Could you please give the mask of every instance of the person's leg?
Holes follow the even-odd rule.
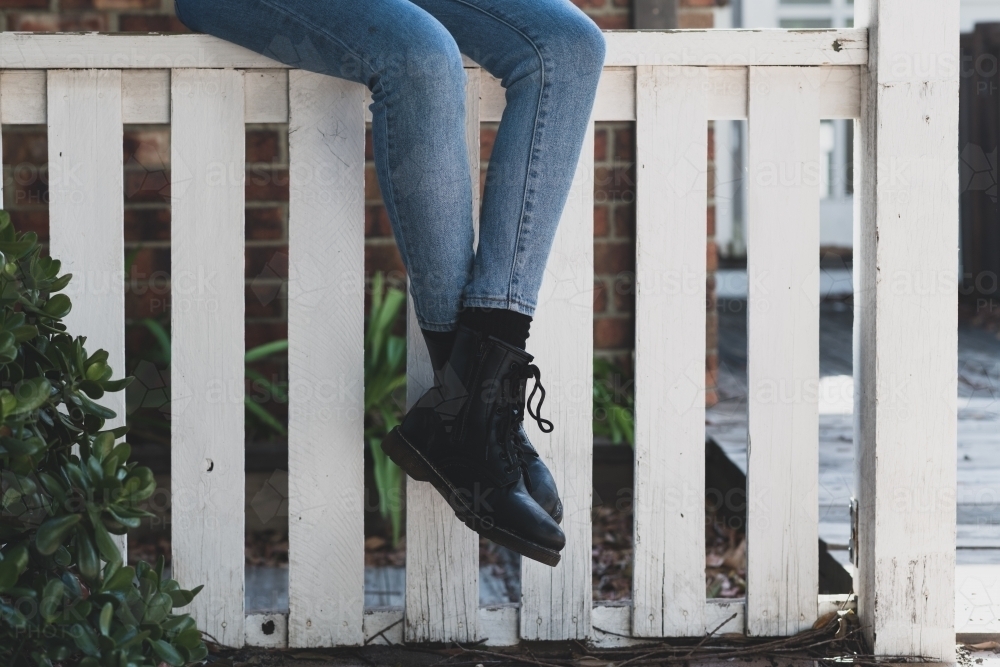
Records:
[[[597,26],[569,0],[411,0],[439,20],[452,33],[461,51],[499,79],[505,88],[507,102],[491,156],[482,207],[479,243],[471,281],[465,289],[463,323],[482,329],[523,348],[556,229],[572,183],[604,60],[606,42]]]
[[[323,0],[176,0],[178,15],[191,29],[212,34],[293,66],[362,83],[372,91],[372,129],[377,174],[396,239],[408,273],[420,328],[447,332],[455,328],[462,291],[469,280],[473,255],[472,194],[464,125],[465,76],[461,56],[452,36],[435,18],[407,0]]]
[[[524,350],[552,242],[577,165],[604,60],[605,46],[603,36],[593,22],[567,0],[412,0],[442,22],[454,36],[461,50],[499,79],[506,90],[507,104],[492,152],[484,196],[479,243],[472,282],[466,287],[459,337],[473,330],[485,341],[491,336],[519,349],[524,354],[499,383],[514,386],[510,434],[497,436],[500,441],[512,442],[531,497],[558,523],[564,513],[554,478],[531,443],[522,424],[526,408],[524,395],[527,377],[541,377]],[[424,333],[437,369],[462,366],[461,349],[452,352],[453,336]],[[544,431],[547,421],[532,413]]]

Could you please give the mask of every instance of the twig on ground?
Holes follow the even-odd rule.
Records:
[[[468,649],[461,645],[455,642],[456,646],[465,652],[488,656],[505,660],[509,660],[522,663],[535,665],[539,667],[565,667],[565,664],[559,664],[547,662],[543,662],[532,658],[527,658],[513,654],[507,654],[479,649]]]
[[[737,612],[733,614],[721,623],[698,642],[685,656],[688,656],[701,647],[723,627],[738,616]]]
[[[613,637],[620,637],[624,639],[636,639],[631,635],[627,635],[620,632],[613,632],[610,630],[605,630],[604,628],[600,628],[595,625],[594,629],[607,635],[611,635]]]
[[[887,667],[892,663],[909,663],[930,662],[925,658],[907,658],[869,655],[864,645],[861,630],[854,617],[833,616],[821,627],[809,629],[793,636],[766,640],[719,634],[724,626],[735,618],[735,613],[697,641],[672,643],[663,640],[631,646],[603,649],[577,641],[569,641],[538,654],[525,644],[510,652],[493,651],[482,647],[485,639],[473,644],[452,643],[446,648],[434,648],[393,644],[385,637],[386,633],[402,621],[397,621],[372,636],[365,644],[370,644],[380,635],[390,645],[404,651],[434,655],[440,658],[429,667],[506,667],[512,665],[524,665],[530,667],[575,667],[600,661],[612,662],[618,667],[650,667],[657,665],[674,667],[699,662],[754,658],[812,661],[819,667]],[[618,633],[594,628],[605,635],[627,637]]]

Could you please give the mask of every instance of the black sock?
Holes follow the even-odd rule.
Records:
[[[528,338],[532,317],[511,310],[501,309],[471,307],[466,309],[461,313],[459,321],[460,324],[495,337],[519,349],[524,349]]]
[[[449,349],[452,347],[456,337],[457,330],[447,331],[432,331],[421,329],[422,334],[427,341],[436,345],[443,349]]]
[[[436,372],[444,368],[450,356],[457,333],[457,329],[445,332],[431,331],[421,329],[425,341],[432,365]]]

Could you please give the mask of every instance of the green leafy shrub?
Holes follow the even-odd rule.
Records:
[[[366,324],[365,343],[365,434],[373,459],[375,481],[379,497],[381,517],[390,521],[394,546],[398,544],[402,528],[403,510],[400,496],[403,473],[381,450],[382,439],[399,423],[402,417],[401,402],[396,394],[406,387],[406,340],[392,332],[401,314],[406,298],[403,291],[392,287],[386,288],[383,275],[379,272],[373,279],[371,305]]]
[[[634,447],[634,403],[633,380],[618,366],[604,359],[595,357],[594,362],[593,395],[594,411],[593,430],[595,436],[603,436],[610,439],[615,444],[627,444]]]
[[[190,616],[173,614],[173,609],[188,605],[199,590],[182,591],[176,582],[162,579],[162,559],[155,568],[140,562],[136,568],[125,566],[112,535],[123,535],[149,514],[138,507],[155,492],[155,482],[150,469],[129,462],[130,446],[121,439],[126,428],[104,430],[105,422],[116,414],[98,403],[105,393],[122,391],[132,378],[113,380],[107,351],[86,352],[85,338],[70,336],[61,320],[71,311],[71,300],[61,292],[72,276],[59,274],[60,261],[42,256],[35,234],[16,234],[8,214],[0,211],[0,664],[7,666],[152,667],[195,663],[208,655],[201,635]]]

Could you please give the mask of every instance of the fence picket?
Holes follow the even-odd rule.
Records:
[[[749,77],[748,242],[748,440],[748,564],[747,627],[750,635],[784,636],[809,628],[816,619],[818,587],[818,409],[817,394],[819,366],[819,89],[821,73],[814,68],[780,67],[751,67]]]
[[[856,339],[854,373],[856,384],[855,437],[859,515],[856,589],[862,627],[875,655],[910,655],[955,664],[956,529],[958,314],[955,304],[958,270],[960,180],[958,131],[960,78],[969,70],[960,67],[960,2],[956,0],[869,0],[864,18],[877,36],[867,76],[861,127],[863,165],[858,243],[854,247]],[[935,67],[910,65],[918,52],[920,63],[953,63]],[[996,277],[989,273],[967,273],[967,280]]]
[[[124,211],[122,145],[123,136],[120,70],[52,70],[47,77],[50,246],[51,255],[62,262],[62,272],[73,274],[74,278],[64,291],[73,301],[73,310],[65,319],[71,333],[86,336],[88,351],[106,350],[116,379],[126,375],[125,354]],[[118,415],[105,424],[108,429],[125,425],[125,391],[105,395],[100,402]],[[114,536],[119,548],[126,553],[126,536]]]
[[[553,472],[564,506],[563,528],[567,539],[560,564],[554,568],[522,558],[521,638],[528,640],[586,639],[592,633],[591,528],[593,437],[592,411],[593,333],[593,214],[594,192],[594,121],[590,121],[569,197],[556,235],[541,290],[527,350],[535,356],[548,392],[543,411],[556,427],[552,434],[542,434],[532,419],[524,422],[530,439]]]
[[[171,443],[173,576],[184,586],[206,585],[189,608],[201,627],[223,645],[240,646],[245,642],[244,591],[244,213],[245,139],[243,74],[239,71],[218,69],[182,69],[172,71],[171,117],[172,285]]]
[[[356,83],[293,69],[289,75],[290,126],[289,273],[288,291],[289,385],[289,646],[294,647],[355,645],[363,643],[364,573],[364,152],[363,87]]]
[[[637,72],[637,229],[635,433],[634,558],[632,631],[635,636],[702,636],[705,631],[705,536],[704,517],[706,292],[707,158],[707,100],[704,67],[638,67]]]
[[[448,504],[430,484],[407,479],[407,544],[405,614],[405,637],[407,642],[465,642],[478,640],[479,596],[478,557],[478,536],[458,520]],[[411,405],[434,383],[431,366],[410,299],[408,303],[407,344],[407,405]],[[467,70],[466,105],[466,135],[473,192],[473,220],[478,228],[480,155],[479,132],[481,75],[479,69]]]

